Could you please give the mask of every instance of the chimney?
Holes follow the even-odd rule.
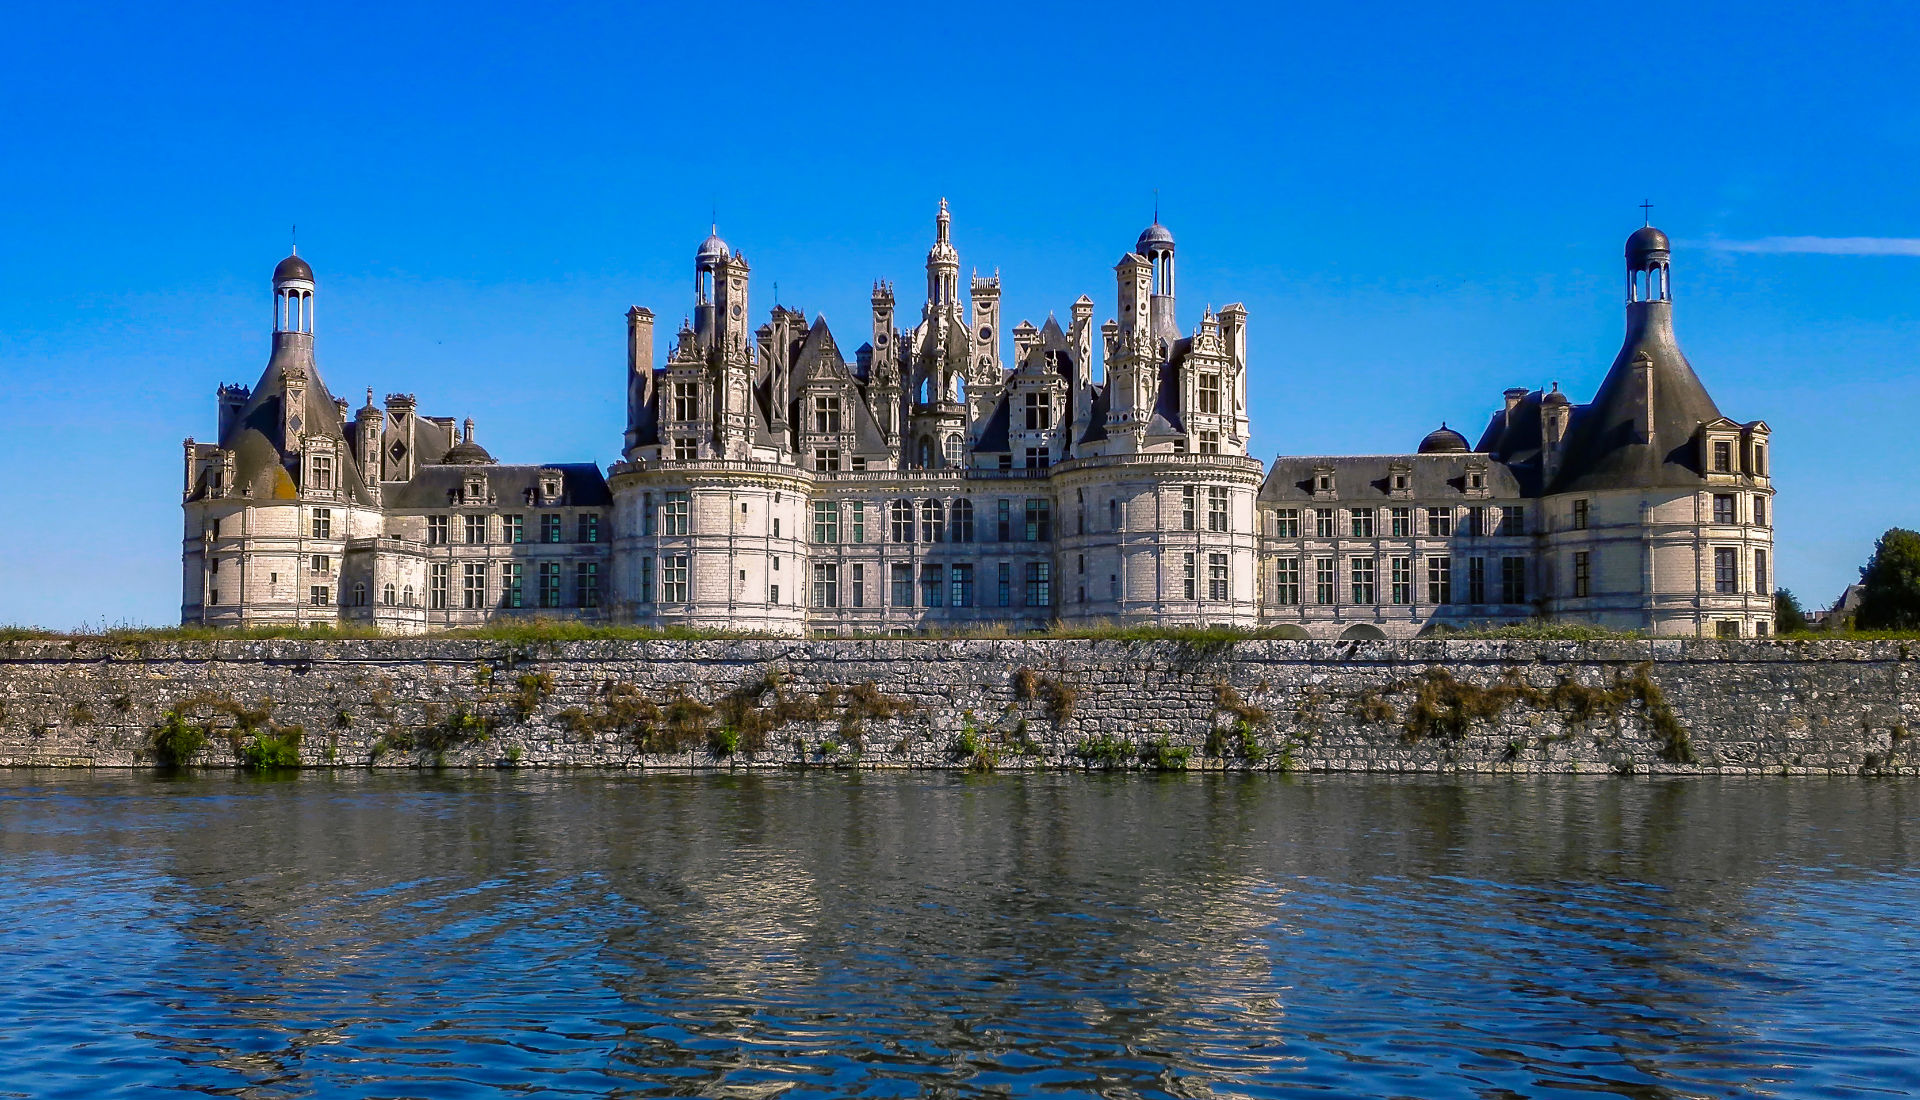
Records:
[[[1505,403],[1505,411],[1510,417],[1513,412],[1524,399],[1529,391],[1524,387],[1514,387],[1504,391],[1503,395]]]

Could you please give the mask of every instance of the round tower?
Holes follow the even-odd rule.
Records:
[[[275,309],[274,331],[278,333],[287,332],[311,335],[313,331],[313,295],[315,287],[314,275],[309,263],[297,256],[297,248],[277,265],[273,274]]]

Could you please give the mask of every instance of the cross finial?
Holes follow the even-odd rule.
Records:
[[[1650,226],[1650,210],[1653,204],[1648,200],[1639,205],[1643,210],[1643,226]]]
[[[297,223],[290,227],[291,254],[297,255]]]
[[[1159,192],[1156,187],[1153,192],[1154,198],[1153,224],[1159,224]]]

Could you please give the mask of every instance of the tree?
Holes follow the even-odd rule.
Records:
[[[1920,630],[1920,532],[1895,527],[1886,531],[1877,542],[1873,557],[1861,571],[1862,588],[1856,626],[1864,630]]]
[[[1775,633],[1782,634],[1806,632],[1810,627],[1801,604],[1797,597],[1786,588],[1778,588],[1775,594],[1774,601]]]

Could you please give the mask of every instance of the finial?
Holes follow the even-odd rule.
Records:
[[[366,401],[370,407],[373,403],[373,388],[369,385],[366,389]]]
[[[1650,210],[1653,204],[1648,200],[1643,200],[1641,207],[1643,210],[1643,227],[1650,226]]]
[[[291,254],[297,255],[297,222],[290,227]]]
[[[948,211],[948,200],[943,196],[940,200],[940,210],[941,214],[946,214]]]
[[[1154,198],[1153,224],[1159,224],[1159,192],[1156,187],[1153,192]]]

